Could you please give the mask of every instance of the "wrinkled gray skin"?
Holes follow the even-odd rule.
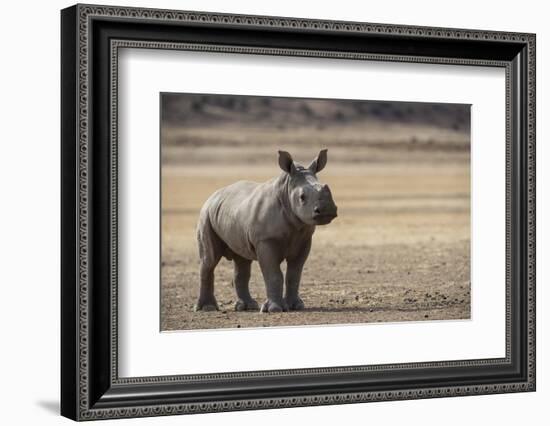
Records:
[[[267,298],[260,308],[260,312],[276,312],[304,309],[304,304],[299,295],[299,286],[303,267],[310,251],[312,237],[316,226],[329,224],[337,215],[337,209],[328,186],[319,182],[316,175],[327,164],[327,149],[321,151],[316,159],[306,168],[294,162],[289,152],[279,151],[279,165],[283,171],[281,175],[265,183],[240,181],[219,190],[212,194],[201,209],[197,231],[200,260],[200,292],[195,310],[211,311],[219,309],[214,294],[214,270],[222,256],[234,262],[233,284],[237,294],[236,311],[259,310],[259,305],[249,294],[249,281],[252,260],[258,260],[265,283]],[[285,259],[287,263],[286,278],[281,271],[281,264]]]

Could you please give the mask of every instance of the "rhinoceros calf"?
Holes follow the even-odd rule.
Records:
[[[234,263],[233,283],[238,298],[234,308],[238,311],[259,309],[258,303],[250,296],[249,283],[252,260],[258,260],[265,283],[267,298],[260,308],[260,312],[276,312],[304,309],[304,304],[299,295],[299,286],[303,267],[310,251],[312,237],[316,226],[329,224],[337,215],[337,209],[328,186],[319,182],[316,175],[327,164],[327,149],[320,151],[318,156],[307,168],[295,162],[287,151],[279,151],[279,165],[284,173],[264,183],[240,181],[216,191],[205,203],[200,212],[197,232],[200,261],[200,294],[194,310],[210,311],[219,309],[214,294],[214,270],[223,255]],[[280,269],[284,259],[287,263],[287,270],[285,279]],[[283,282],[285,289],[283,298]]]

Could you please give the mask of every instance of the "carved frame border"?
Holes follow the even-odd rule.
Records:
[[[78,398],[77,419],[82,420],[238,410],[424,398],[524,391],[535,390],[535,38],[533,34],[348,22],[257,16],[86,5],[78,5],[77,118],[77,173],[78,180],[77,213],[77,337],[78,345],[77,382]],[[112,17],[150,21],[196,22],[269,28],[298,28],[306,30],[413,35],[417,37],[477,40],[497,40],[522,43],[527,45],[527,95],[528,99],[527,112],[527,170],[527,226],[529,238],[527,249],[528,338],[527,347],[528,381],[475,386],[458,386],[374,392],[344,393],[295,397],[282,397],[197,403],[182,403],[123,408],[90,408],[88,383],[89,375],[89,301],[88,297],[89,275],[89,143],[88,139],[89,87],[90,21],[96,17]],[[134,40],[113,40],[111,44],[111,120],[116,124],[117,110],[117,85],[118,49],[125,47],[137,48],[178,49],[253,54],[311,56],[332,58],[495,66],[506,67],[507,152],[506,157],[507,186],[506,249],[507,304],[506,327],[507,342],[505,362],[510,360],[510,315],[508,303],[511,297],[509,288],[510,262],[510,169],[511,165],[509,117],[510,113],[510,66],[503,62],[449,58],[381,55],[287,49],[255,48],[190,44],[149,42]],[[111,134],[113,166],[111,170],[111,225],[111,283],[113,291],[111,302],[111,322],[112,350],[111,379],[114,383],[160,383],[245,377],[249,375],[269,376],[276,375],[301,375],[313,372],[328,374],[350,368],[357,372],[358,367],[329,367],[321,369],[289,370],[192,376],[169,376],[120,379],[117,373],[117,327],[116,323],[117,235],[117,172],[116,125],[111,125]],[[368,370],[409,368],[430,366],[473,365],[502,363],[502,359],[436,363],[404,364],[359,367]]]

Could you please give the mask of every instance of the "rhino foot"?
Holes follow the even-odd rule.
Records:
[[[239,299],[235,304],[235,311],[257,311],[259,308],[258,302],[253,299],[247,300],[246,301]]]
[[[296,299],[285,301],[287,302],[289,311],[300,311],[304,309],[305,307],[304,303],[301,298],[297,297]]]
[[[260,312],[265,313],[273,313],[284,312],[288,311],[288,307],[284,301],[280,303],[275,302],[269,299],[267,299],[262,305],[260,309]]]
[[[214,300],[202,301],[200,300],[195,304],[194,309],[195,312],[201,311],[206,312],[216,311],[220,309],[219,308],[215,299]]]

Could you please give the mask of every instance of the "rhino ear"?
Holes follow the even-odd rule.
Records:
[[[284,171],[290,174],[293,171],[294,167],[292,156],[288,152],[284,151],[278,151],[279,156],[278,160],[280,168]]]
[[[326,166],[327,160],[327,149],[322,149],[319,153],[316,159],[314,159],[310,165],[308,167],[313,173],[317,173],[321,171]]]

